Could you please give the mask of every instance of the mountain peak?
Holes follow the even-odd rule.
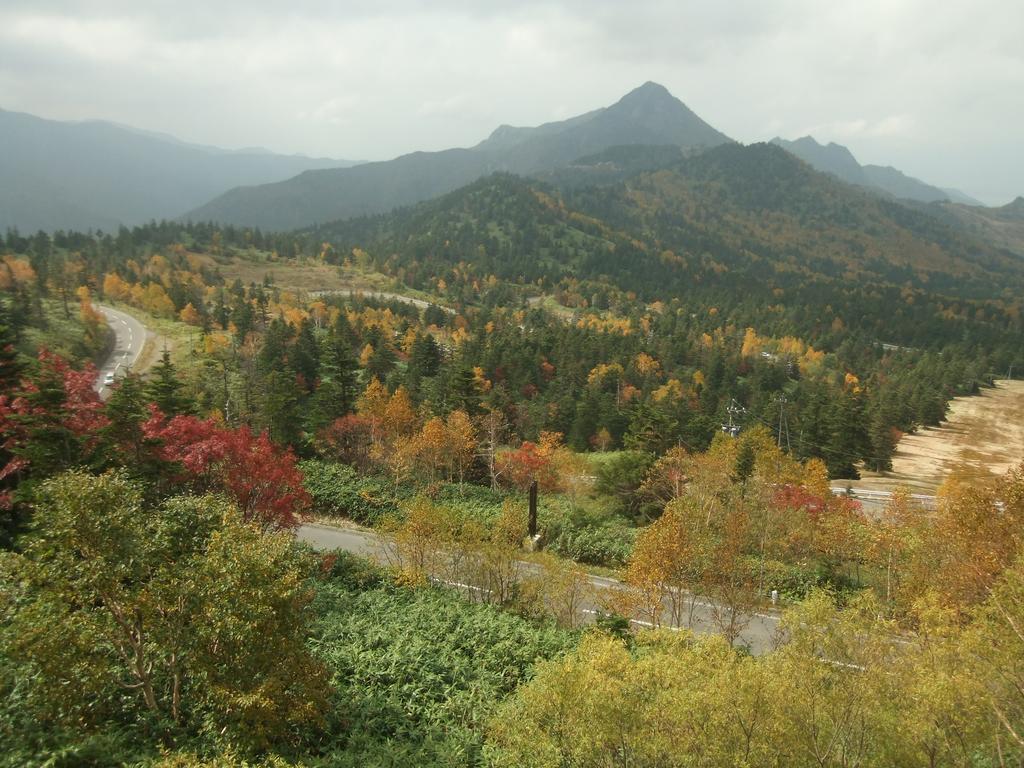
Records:
[[[824,145],[817,141],[812,135],[808,134],[793,141],[794,144],[803,145],[812,145],[816,147],[823,147]]]
[[[668,99],[675,100],[675,98],[665,86],[651,81],[647,81],[624,96],[622,100],[633,98],[658,99]]]
[[[1019,196],[1012,201],[998,210],[1005,216],[1008,216],[1020,220],[1024,220],[1024,196]]]
[[[707,147],[730,142],[729,138],[709,125],[662,85],[649,81],[625,95],[617,102],[603,111],[593,124],[615,125],[621,134],[620,140],[608,144],[638,144],[661,145],[673,144],[686,147]]]
[[[891,166],[861,165],[847,147],[833,142],[823,145],[809,135],[792,141],[776,138],[771,142],[787,150],[820,171],[829,173],[848,183],[868,188],[892,197],[928,202],[947,200],[951,197],[949,193],[908,176]]]
[[[866,183],[862,169],[850,151],[844,146],[831,142],[826,145],[821,144],[813,136],[807,135],[791,141],[777,137],[770,142],[785,149],[819,170],[830,173],[847,182],[862,185]]]
[[[612,110],[619,110],[637,113],[642,112],[691,112],[682,101],[677,98],[665,87],[651,80],[625,94],[620,100],[607,109]]]

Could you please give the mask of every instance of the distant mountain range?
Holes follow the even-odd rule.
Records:
[[[950,203],[927,206],[926,212],[935,217],[975,237],[1012,252],[1024,259],[1024,197],[1017,197],[1013,202],[1000,207],[972,207]]]
[[[785,149],[806,162],[816,169],[833,175],[844,181],[898,198],[928,203],[933,202],[953,202],[982,207],[981,202],[957,190],[939,188],[909,176],[890,166],[861,165],[847,147],[834,143],[823,145],[810,136],[806,136],[791,142],[777,137],[770,142]]]
[[[444,194],[493,172],[502,171],[524,174],[550,171],[567,165],[580,158],[620,145],[670,145],[692,151],[732,142],[730,138],[713,128],[660,85],[649,82],[627,94],[615,104],[565,120],[532,128],[501,126],[476,147],[435,152],[417,152],[388,161],[370,163],[347,169],[310,171],[283,182],[233,190],[190,212],[186,218],[283,230],[386,211]]]
[[[186,143],[169,136],[98,121],[66,122],[48,120],[26,114],[0,110],[0,231],[13,226],[26,233],[41,229],[114,230],[120,225],[132,225],[155,219],[174,218],[233,187],[279,181],[309,169],[351,166],[351,161],[279,155],[261,149],[229,150]]]
[[[736,143],[707,123],[661,85],[649,81],[613,104],[565,120],[532,127],[501,126],[477,146],[433,152],[415,152],[387,161],[357,164],[352,161],[279,155],[260,149],[228,150],[186,143],[172,137],[104,122],[62,123],[0,109],[0,230],[107,229],[158,219],[209,221],[280,231],[307,228],[335,221],[379,214],[434,198],[499,171],[534,177],[565,191],[622,182],[649,171],[676,169],[683,161],[717,147]],[[982,204],[957,190],[940,189],[887,166],[861,165],[847,148],[833,143],[822,145],[809,135],[791,142],[776,137],[772,142],[817,170],[886,198],[917,206],[934,218],[1014,252],[1024,255],[1024,225],[999,209],[965,208]]]

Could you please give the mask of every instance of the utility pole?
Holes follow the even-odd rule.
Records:
[[[538,493],[538,483],[534,479],[529,488],[529,507],[528,530],[528,535],[532,540],[537,534],[537,515]]]
[[[735,399],[731,399],[730,403],[727,407],[728,420],[727,423],[722,425],[722,431],[727,433],[734,437],[737,436],[741,428],[739,424],[735,421],[736,417],[746,412],[746,409],[738,403]]]
[[[790,436],[788,428],[788,421],[785,407],[788,401],[785,395],[780,393],[773,397],[773,401],[779,404],[779,423],[777,437],[777,446],[781,449],[783,445],[783,435],[785,432],[786,452],[791,452]]]

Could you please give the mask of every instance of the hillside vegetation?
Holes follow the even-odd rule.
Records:
[[[162,221],[115,232],[4,233],[0,246],[0,759],[8,764],[358,766],[969,766],[1018,765],[1024,756],[1024,537],[1024,467],[947,479],[927,509],[901,488],[873,511],[831,490],[868,472],[889,473],[901,438],[941,424],[953,399],[985,392],[1006,369],[1024,370],[1024,260],[921,206],[907,206],[818,172],[777,146],[732,144],[656,85],[648,84],[609,108],[534,129],[502,128],[480,147],[307,176],[227,198],[261,217],[261,227]],[[126,374],[100,400],[88,355],[103,334],[102,301],[136,312],[177,345],[144,375]],[[375,552],[383,567],[298,544],[296,537]],[[514,157],[537,177],[507,173]],[[370,530],[326,531],[309,520]],[[399,193],[412,206],[387,213]],[[541,496],[532,521],[527,496]]]

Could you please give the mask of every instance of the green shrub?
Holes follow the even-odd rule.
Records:
[[[640,451],[620,451],[603,460],[597,467],[595,490],[599,493],[616,499],[622,510],[634,515],[640,511],[640,497],[636,492],[654,461],[654,455]]]
[[[464,516],[485,524],[492,522],[500,513],[507,495],[483,486],[467,484],[460,486],[456,484],[441,484],[434,496],[435,502],[451,507],[457,507]],[[524,496],[523,501],[525,507],[526,501]]]
[[[609,521],[600,524],[588,523],[581,524],[570,522],[559,529],[553,536],[549,544],[550,549],[564,556],[581,563],[614,567],[622,566],[628,560],[639,530],[614,521]]]
[[[764,590],[767,595],[774,589],[779,591],[781,597],[788,602],[798,602],[807,598],[813,590],[824,588],[837,595],[854,590],[843,576],[832,572],[825,564],[818,562],[810,562],[790,564],[774,560],[767,560],[764,564]],[[749,567],[754,576],[759,575],[760,565],[756,558],[749,558]]]
[[[559,655],[574,646],[575,635],[547,625],[539,625],[489,606],[471,603],[451,591],[435,588],[404,588],[382,581],[369,588],[356,587],[351,574],[362,572],[352,556],[339,553],[330,575],[318,585],[315,609],[320,618],[310,641],[330,671],[334,692],[331,711],[318,748],[326,764],[334,766],[464,766],[481,764],[484,727],[500,702],[530,676],[535,662]]]
[[[309,460],[298,463],[304,477],[304,487],[312,498],[314,513],[322,517],[347,518],[362,524],[373,525],[397,511],[400,499],[391,483],[381,477],[361,474],[349,465],[315,460]]]

